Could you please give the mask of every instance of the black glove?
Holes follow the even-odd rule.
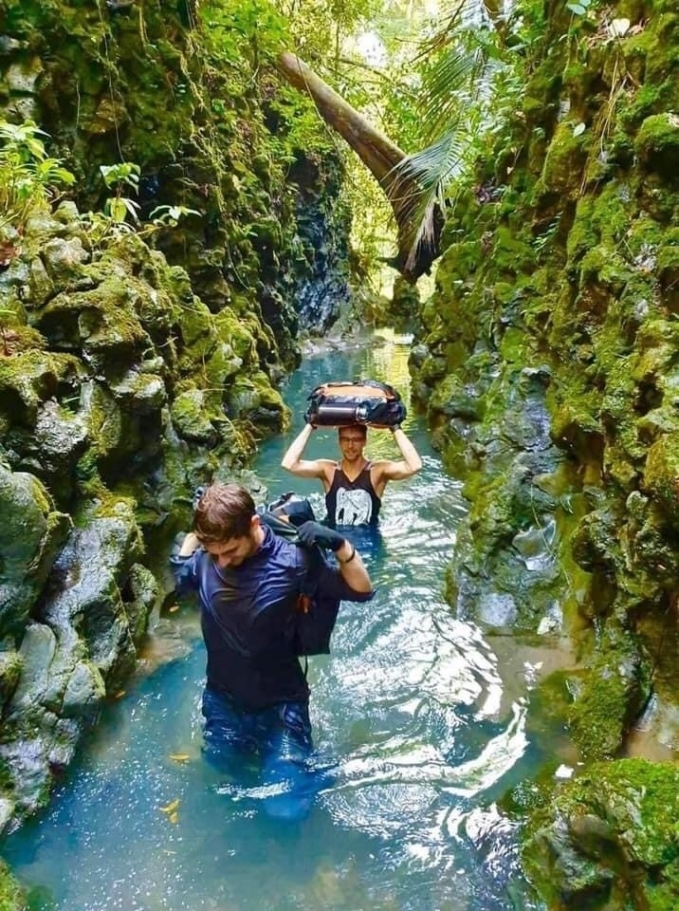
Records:
[[[203,486],[199,486],[194,489],[192,500],[192,507],[195,512],[198,504],[206,489],[207,488]]]
[[[322,548],[336,552],[342,547],[345,542],[344,536],[326,526],[314,521],[307,521],[298,528],[297,532],[300,542],[308,546],[317,545]]]

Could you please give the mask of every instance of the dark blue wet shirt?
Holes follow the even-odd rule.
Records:
[[[237,567],[218,568],[214,559],[201,547],[188,557],[174,556],[171,560],[179,592],[197,591],[200,600],[202,629],[207,651],[207,686],[232,699],[243,710],[254,711],[279,703],[308,699],[309,689],[295,650],[294,637],[294,620],[299,596],[307,574],[313,570],[319,588],[327,598],[355,601],[369,601],[373,593],[358,593],[352,590],[339,574],[339,570],[325,563],[311,568],[312,558],[304,548],[278,537],[264,525],[264,540],[259,550]]]

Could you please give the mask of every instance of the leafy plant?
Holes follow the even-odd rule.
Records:
[[[394,170],[393,175],[402,212],[408,225],[407,244],[410,252],[406,268],[413,264],[422,245],[434,246],[438,219],[445,204],[447,187],[473,156],[477,137],[491,122],[490,102],[494,78],[504,67],[500,57],[495,33],[466,25],[459,6],[438,32],[423,45],[419,56],[422,78],[418,99],[421,129],[418,139],[423,148],[403,160]]]
[[[141,170],[139,165],[129,162],[124,162],[116,165],[100,165],[100,171],[107,187],[115,189],[115,195],[106,199],[104,209],[105,213],[111,218],[114,223],[121,224],[126,222],[128,214],[136,224],[139,220],[138,213],[140,208],[139,204],[127,196],[123,196],[124,187],[129,187],[136,193],[138,189]]]
[[[588,9],[592,2],[592,0],[576,0],[576,2],[566,4],[566,8],[575,15],[581,16],[586,15]]]
[[[152,210],[149,216],[151,221],[151,225],[157,228],[166,227],[176,227],[180,220],[190,215],[196,215],[200,216],[201,213],[196,210],[180,205],[161,205]]]
[[[87,227],[88,234],[94,245],[101,244],[105,239],[133,233],[146,237],[163,228],[176,227],[180,220],[190,215],[201,215],[199,211],[180,205],[162,205],[155,208],[150,214],[148,222],[141,223],[138,214],[140,207],[135,201],[123,195],[124,186],[128,186],[137,192],[141,172],[138,164],[128,162],[119,164],[99,166],[107,187],[115,188],[116,195],[105,200],[104,211],[87,213],[81,216],[81,220]],[[128,214],[132,216],[133,224],[127,221]]]
[[[74,185],[76,177],[63,166],[60,160],[48,156],[42,138],[48,136],[32,121],[28,120],[18,125],[0,119],[0,231],[9,227],[21,234],[31,210],[42,203],[54,201],[58,194],[57,187]]]

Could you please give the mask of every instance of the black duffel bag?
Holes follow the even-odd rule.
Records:
[[[310,404],[305,414],[305,418],[308,423],[318,426],[345,426],[353,424],[364,424],[380,428],[388,428],[402,423],[406,416],[406,409],[398,393],[389,385],[373,380],[360,380],[355,382],[347,381],[329,382],[316,387],[308,397]]]

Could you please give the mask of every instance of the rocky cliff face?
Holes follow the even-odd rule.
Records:
[[[175,532],[188,523],[194,486],[241,470],[263,435],[281,430],[288,417],[276,383],[298,360],[298,327],[324,328],[332,322],[347,288],[345,253],[348,214],[340,203],[342,164],[331,150],[294,136],[298,101],[280,88],[256,55],[256,44],[236,29],[240,6],[145,3],[0,2],[0,111],[10,124],[32,119],[48,134],[49,151],[77,176],[70,200],[32,208],[20,225],[4,225],[0,253],[0,505],[4,520],[0,535],[0,831],[13,826],[47,800],[54,775],[67,765],[103,699],[116,692],[134,666],[152,608],[163,598],[162,585],[149,568]],[[125,161],[140,165],[139,194],[123,191],[139,204],[142,221],[158,206],[181,206],[194,212],[170,228],[159,224],[139,233],[101,219],[107,190],[99,168]]]
[[[471,505],[469,523],[459,539],[447,587],[452,605],[492,627],[574,637],[579,663],[545,682],[545,700],[558,720],[568,726],[586,761],[618,757],[631,724],[652,697],[657,735],[670,750],[679,748],[677,712],[678,597],[677,494],[679,487],[677,389],[677,264],[679,253],[679,186],[675,164],[679,141],[679,15],[673,2],[624,0],[606,6],[522,3],[525,64],[515,108],[487,150],[474,182],[454,188],[455,205],[446,226],[435,296],[423,306],[411,361],[416,393],[435,429],[435,438],[450,468],[465,479]],[[560,880],[548,893],[554,907],[622,908],[646,887],[602,888],[594,898]],[[594,858],[576,840],[575,856],[586,866]],[[555,863],[555,876],[575,876],[574,867]],[[638,874],[647,885],[655,880],[649,866]],[[677,849],[666,842],[668,865]]]
[[[260,354],[273,348],[271,333],[252,313],[214,313],[193,293],[188,275],[131,233],[94,246],[72,203],[63,203],[52,217],[49,211],[36,212],[25,226],[19,253],[0,275],[0,294],[12,318],[2,330],[4,348],[0,360],[0,498],[3,512],[0,605],[2,724],[0,762],[5,793],[0,803],[2,827],[38,807],[48,796],[53,774],[70,761],[79,738],[107,693],[115,692],[133,668],[150,613],[160,594],[145,551],[170,537],[177,523],[188,522],[192,488],[215,475],[242,469],[259,433],[281,428],[286,408],[261,367]]]
[[[5,33],[0,46],[0,106],[10,119],[32,117],[52,138],[50,152],[71,167],[78,179],[75,199],[81,209],[101,209],[106,194],[98,167],[123,161],[136,162],[141,169],[139,200],[143,217],[159,205],[185,205],[202,215],[153,238],[172,264],[180,264],[188,271],[194,290],[214,313],[225,308],[247,309],[274,328],[274,348],[261,357],[261,368],[276,379],[281,367],[290,368],[299,358],[295,340],[300,318],[307,328],[322,330],[338,311],[329,300],[322,315],[304,305],[311,285],[332,286],[341,298],[347,295],[346,245],[349,217],[338,198],[342,177],[342,163],[329,143],[294,132],[304,104],[279,84],[257,55],[255,32],[245,13],[240,23],[238,3],[164,5],[158,1],[85,5],[57,0],[40,3],[3,0]]]

